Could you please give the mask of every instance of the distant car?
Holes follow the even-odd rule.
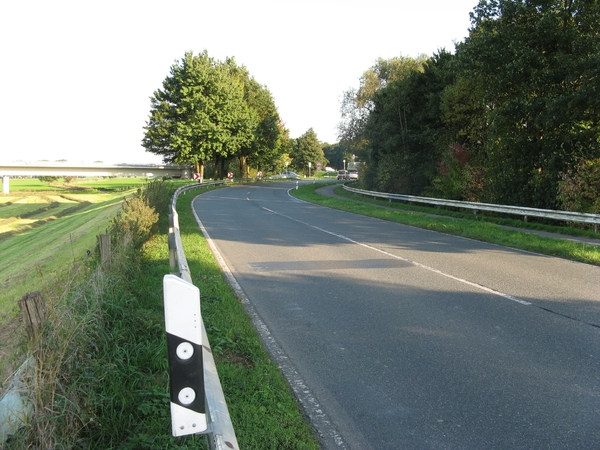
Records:
[[[301,178],[299,174],[289,171],[285,171],[281,173],[281,177],[284,178],[293,178],[297,179]]]
[[[348,172],[345,170],[339,170],[337,176],[337,180],[347,180],[348,178]]]
[[[352,169],[348,171],[348,179],[354,180],[358,180],[358,170]]]
[[[335,169],[334,169],[331,167],[327,166],[325,169],[325,171],[329,173],[330,172],[336,172]]]

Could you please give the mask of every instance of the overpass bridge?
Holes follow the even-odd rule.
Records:
[[[132,176],[155,177],[161,177],[166,176],[174,178],[192,179],[192,170],[191,166],[174,165],[162,165],[148,164],[144,165],[130,164],[79,163],[59,162],[46,162],[26,163],[22,162],[8,163],[0,163],[0,175],[2,178],[2,191],[5,195],[9,193],[9,176],[16,176],[114,176],[125,177]]]

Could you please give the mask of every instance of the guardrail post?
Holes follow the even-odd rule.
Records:
[[[168,239],[169,259],[171,271],[173,272],[177,269],[176,258],[176,245],[174,231],[174,216],[171,212],[169,215],[169,226]]]
[[[163,279],[165,322],[167,341],[169,368],[172,432],[173,436],[179,436],[203,433],[207,431],[207,423],[205,398],[202,337],[202,321],[200,311],[200,293],[197,287],[174,275],[166,275]]]
[[[239,450],[239,448],[217,371],[204,324],[200,317],[198,289],[197,301],[192,302],[198,309],[194,316],[198,318],[198,323],[194,325],[194,339],[198,339],[196,325],[200,327],[202,341],[186,341],[184,336],[180,335],[178,326],[173,330],[167,325],[167,334],[175,334],[180,338],[173,343],[168,344],[169,350],[170,372],[172,371],[171,362],[190,368],[193,366],[192,362],[184,363],[191,348],[184,344],[189,343],[194,350],[194,355],[202,354],[202,373],[205,404],[204,411],[204,419],[191,415],[185,406],[188,401],[200,410],[197,397],[191,400],[191,392],[185,388],[190,387],[196,394],[196,389],[192,386],[187,386],[185,382],[178,382],[178,386],[173,386],[171,380],[171,405],[173,434],[182,435],[187,430],[187,434],[196,433],[206,434],[209,450]],[[194,287],[181,240],[178,217],[175,206],[179,195],[189,189],[223,184],[223,181],[180,187],[174,194],[171,202],[172,224],[171,230],[175,261],[179,276],[171,275],[166,275],[163,281],[167,280],[173,282],[175,286],[180,285],[172,279],[180,279],[188,286]],[[167,320],[167,290],[165,286],[165,320]],[[184,307],[186,317],[197,309],[189,310]],[[201,342],[199,353],[197,347],[192,342]],[[204,425],[205,430],[200,432],[200,425]],[[193,378],[194,382],[198,382],[198,378]],[[169,289],[169,295],[174,293]],[[178,293],[175,298],[181,298]],[[177,350],[184,356],[178,355]],[[176,416],[172,415],[175,409]],[[177,413],[182,413],[183,418]]]
[[[171,271],[173,272],[177,269],[176,254],[175,236],[173,231],[171,227],[168,234],[169,259]]]

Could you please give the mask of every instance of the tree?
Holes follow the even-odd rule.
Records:
[[[318,140],[317,135],[311,127],[307,132],[295,140],[295,142],[291,150],[290,156],[292,160],[291,166],[298,172],[308,172],[308,164],[311,163],[311,167],[316,170],[316,163],[327,163],[323,151],[322,146]]]
[[[338,170],[343,168],[344,164],[344,159],[347,162],[351,160],[353,154],[343,143],[329,144],[325,143],[323,146],[324,155],[329,165]]]
[[[338,132],[341,143],[352,153],[359,154],[362,160],[367,158],[369,143],[365,135],[365,128],[371,114],[375,108],[374,97],[379,90],[386,87],[390,83],[404,78],[410,69],[419,70],[421,65],[426,59],[426,55],[422,55],[417,58],[413,58],[400,56],[386,60],[381,58],[360,77],[359,89],[352,88],[344,93],[341,108],[341,121],[338,126]]]
[[[598,37],[598,24],[600,20],[600,3],[594,0],[481,0],[471,17],[473,26],[466,41],[457,46],[457,55],[461,68],[458,82],[465,86],[469,85],[482,96],[484,132],[480,160],[485,162],[484,190],[488,201],[551,208],[556,207],[559,173],[564,172],[579,158],[591,159],[600,155],[600,123],[600,103],[597,96],[600,86],[600,41]]]
[[[239,163],[239,171],[242,176],[248,176],[249,163],[258,169],[273,165],[282,149],[281,139],[285,133],[274,101],[270,92],[266,87],[261,85],[249,74],[245,68],[235,68],[244,83],[244,99],[253,118],[252,139],[245,145],[241,146],[236,155]]]
[[[165,162],[195,165],[198,173],[203,177],[204,163],[218,156],[225,157],[232,155],[244,146],[249,146],[253,138],[253,132],[256,127],[256,120],[244,98],[244,81],[238,72],[234,70],[235,64],[230,60],[224,64],[212,59],[206,51],[196,56],[190,52],[186,53],[182,60],[171,67],[170,73],[163,82],[163,89],[156,91],[151,98],[151,109],[142,144],[148,152],[161,155]]]
[[[391,192],[421,195],[436,172],[436,163],[444,143],[445,133],[440,111],[441,97],[444,90],[454,79],[451,70],[452,54],[441,50],[436,56],[426,59],[422,57],[417,59],[407,58],[397,62],[394,67],[393,77],[382,82],[371,98],[370,112],[364,126],[363,136],[368,144],[368,150],[363,157],[366,163],[362,176],[362,182],[366,188]]]
[[[600,158],[593,160],[579,160],[575,167],[560,175],[558,201],[564,210],[600,214]]]

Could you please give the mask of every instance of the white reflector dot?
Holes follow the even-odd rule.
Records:
[[[191,388],[188,387],[183,389],[179,392],[178,398],[181,404],[185,405],[189,405],[190,404],[194,401],[196,396],[195,391]]]
[[[194,353],[194,349],[191,343],[187,342],[182,342],[184,343],[179,344],[176,350],[176,353],[179,358],[183,360],[186,360],[192,357]]]

